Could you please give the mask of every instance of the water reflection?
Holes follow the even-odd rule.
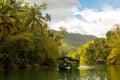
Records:
[[[108,80],[120,80],[120,65],[114,66],[115,65],[111,65],[107,67],[109,73],[109,77],[110,79]]]
[[[59,75],[58,76],[58,80],[79,80],[79,75],[80,77],[79,71],[58,71]]]
[[[0,72],[0,80],[120,80],[120,66],[116,66],[110,65],[112,66],[108,65],[110,66],[102,65],[95,65],[91,66],[80,66],[78,71],[59,71],[56,69],[48,69],[34,70],[30,70],[18,71],[4,72]]]
[[[56,70],[52,69],[43,69],[41,70],[30,70],[18,71],[4,72],[0,73],[0,80],[57,80],[57,78],[58,72]]]
[[[78,80],[108,80],[108,77],[105,67],[100,65],[96,65],[92,66],[86,66],[86,68],[83,67],[83,69],[80,69],[80,79]],[[88,67],[88,68],[87,69],[87,67]]]

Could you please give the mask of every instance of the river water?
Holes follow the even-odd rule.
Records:
[[[110,66],[104,65],[95,65],[89,66],[91,65],[87,66],[89,65],[85,66],[81,66],[80,65],[79,70],[75,71],[60,71],[55,68],[53,69],[49,69],[33,70],[26,70],[14,71],[0,72],[0,80],[120,80],[120,66],[108,65]]]

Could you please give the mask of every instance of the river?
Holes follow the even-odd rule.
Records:
[[[55,68],[53,69],[48,69],[32,70],[26,70],[14,71],[0,72],[0,80],[120,80],[120,66],[108,65],[110,66],[104,65],[91,65],[93,66],[89,65],[89,66],[87,65],[85,66],[81,66],[80,65],[79,70],[75,71],[60,71]]]

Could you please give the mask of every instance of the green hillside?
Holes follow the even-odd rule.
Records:
[[[77,33],[70,33],[66,31],[64,32],[65,34],[63,35],[65,35],[63,39],[61,39],[61,46],[59,48],[61,52],[62,50],[62,53],[66,55],[67,54],[71,52],[73,52],[77,50],[78,48],[79,47],[88,42],[97,38],[98,37],[96,37],[92,35],[84,35]],[[60,31],[51,30],[53,33],[59,36],[62,35]]]
[[[92,35],[84,35],[77,33],[70,33],[66,32],[66,35],[64,39],[61,40],[66,43],[75,47],[76,48],[77,48],[82,45],[89,41],[90,41],[97,38],[98,37],[96,37]]]
[[[97,38],[96,36],[90,35],[83,35],[79,33],[70,33],[66,31],[65,32],[65,37],[62,39],[61,40],[62,42],[72,46],[76,48],[77,48],[86,43]],[[61,35],[60,31],[51,30],[54,34],[59,35]]]

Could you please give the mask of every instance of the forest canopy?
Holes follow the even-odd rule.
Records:
[[[106,34],[106,38],[98,38],[87,43],[79,47],[78,50],[72,53],[68,54],[68,56],[74,57],[80,59],[80,63],[82,64],[86,64],[86,63],[90,64],[94,64],[98,58],[99,59],[100,59],[104,61],[104,63],[109,64],[116,65],[120,64],[120,26],[119,24],[115,24],[117,25],[114,25],[114,29],[110,31],[109,30]]]
[[[54,66],[56,61],[56,58],[58,58],[60,52],[58,48],[60,44],[60,38],[59,38],[51,32],[48,28],[48,23],[51,19],[51,16],[48,14],[43,12],[46,11],[47,5],[46,3],[42,3],[39,5],[35,4],[31,5],[27,3],[26,3],[22,0],[1,0],[0,3],[0,70],[4,70],[21,69],[26,68],[39,67],[43,65],[52,66]]]

